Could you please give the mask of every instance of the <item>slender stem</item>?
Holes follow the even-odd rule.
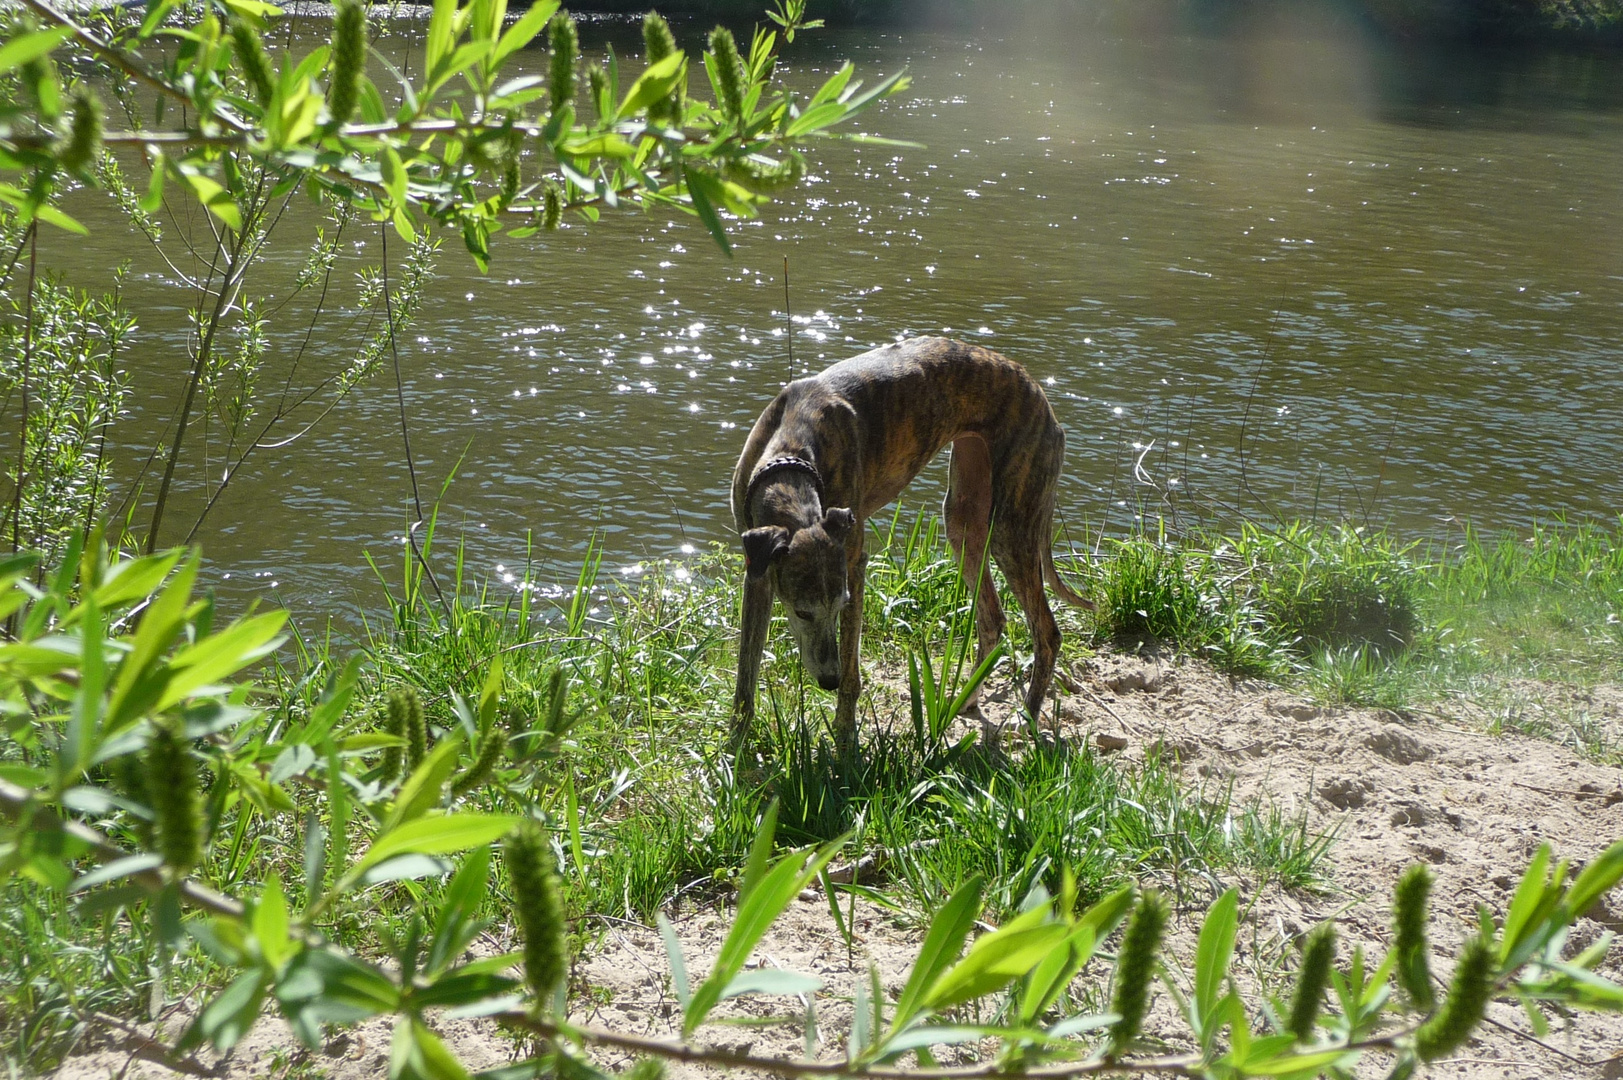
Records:
[[[20,552],[22,496],[26,477],[27,441],[30,407],[30,384],[34,339],[34,300],[36,280],[37,221],[29,224],[27,236],[29,251],[29,266],[25,300],[25,323],[21,378],[21,418],[19,424],[19,451],[17,459],[17,471],[11,509],[12,529],[12,547],[14,552]]]
[[[425,521],[409,434],[409,427],[403,392],[403,382],[396,340],[395,326],[389,282],[388,236],[391,225],[387,221],[379,223],[382,251],[383,294],[385,305],[386,329],[394,370],[402,437],[416,517],[405,533],[411,549],[435,593],[449,620],[453,619],[452,610],[443,593],[431,566],[416,541],[415,532]]]
[[[156,499],[146,547],[148,554],[156,552],[162,522],[178,461],[185,439],[192,409],[212,352],[214,339],[226,312],[233,303],[251,258],[242,237],[253,227],[245,219],[243,232],[234,237],[227,234],[221,240],[236,240],[236,245],[228,249],[226,270],[214,305],[203,331],[177,421],[176,430],[165,465]]]
[[[790,302],[789,261],[786,253],[783,257],[783,272],[785,303],[785,326],[786,342],[788,355],[789,381],[794,381],[793,336],[793,325]]]
[[[843,1060],[776,1059],[717,1047],[703,1047],[574,1024],[560,1024],[525,1012],[507,1011],[492,1017],[499,1023],[555,1040],[605,1047],[640,1055],[731,1069],[736,1068],[788,1077],[848,1077],[866,1080],[1038,1080],[1052,1080],[1101,1074],[1161,1074],[1184,1077],[1205,1077],[1200,1055],[1190,1054],[1128,1060],[1113,1060],[1097,1057],[1045,1066],[1028,1067],[999,1063],[952,1067],[909,1069],[877,1065],[856,1065]]]

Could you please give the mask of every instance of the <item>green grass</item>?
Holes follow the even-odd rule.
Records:
[[[1447,542],[1407,543],[1381,531],[1295,524],[1269,529],[1245,525],[1234,535],[1200,534],[1172,537],[1164,530],[1106,541],[1095,576],[1101,608],[1094,635],[1130,649],[1164,646],[1203,657],[1230,674],[1267,677],[1298,688],[1325,703],[1401,709],[1448,709],[1462,701],[1500,715],[1491,730],[1519,730],[1559,740],[1603,762],[1621,761],[1617,739],[1581,700],[1532,702],[1518,684],[1533,680],[1579,690],[1623,677],[1623,529],[1559,522],[1489,538],[1469,528]]]
[[[780,802],[780,843],[805,844],[851,834],[847,856],[883,853],[890,897],[923,918],[968,874],[985,874],[994,912],[1013,910],[1036,884],[1055,890],[1061,866],[1075,871],[1085,900],[1132,876],[1179,889],[1233,875],[1309,889],[1322,879],[1333,842],[1267,803],[1236,804],[1227,789],[1181,786],[1178,771],[1154,755],[1139,764],[1061,745],[1002,759],[911,722],[905,688],[870,695],[857,755],[841,759],[827,737],[833,698],[809,686],[781,619],[769,639],[757,725],[744,755],[726,747],[734,663],[739,560],[722,549],[691,560],[609,569],[593,550],[578,573],[553,583],[514,567],[511,581],[474,583],[454,551],[436,584],[411,567],[384,569],[386,610],[361,643],[359,691],[347,714],[355,732],[382,729],[386,695],[406,685],[422,696],[433,740],[498,724],[508,746],[494,777],[467,797],[469,807],[548,815],[559,838],[568,906],[587,944],[607,917],[649,921],[663,908],[725,896],[770,799]],[[1072,654],[1089,641],[1184,650],[1233,673],[1279,678],[1325,701],[1410,709],[1470,701],[1487,728],[1557,739],[1605,761],[1621,755],[1585,688],[1618,676],[1623,665],[1623,544],[1618,531],[1558,524],[1518,537],[1489,538],[1467,531],[1446,545],[1409,546],[1380,533],[1306,527],[1179,538],[1162,531],[1104,542],[1097,560],[1067,569],[1069,580],[1101,601],[1096,618],[1059,609]],[[15,880],[0,897],[0,954],[25,958],[0,968],[0,1052],[13,1073],[44,1072],[68,1050],[95,1012],[142,1018],[154,1000],[189,993],[214,977],[206,960],[169,955],[143,902],[118,915],[76,912],[35,882]],[[971,604],[933,514],[896,514],[870,536],[866,650],[891,670],[910,653],[935,661],[972,622]],[[214,837],[203,881],[237,891],[278,874],[299,903],[310,793],[292,786],[293,813],[266,795],[208,802]],[[372,886],[361,905],[335,911],[326,930],[361,953],[386,956],[411,935],[411,904],[444,888],[433,875]],[[271,728],[303,721],[347,662],[332,638],[299,637],[262,679]],[[488,671],[499,660],[505,685],[498,708],[482,722],[477,707]],[[380,751],[361,759],[359,776],[380,796],[390,790]],[[98,824],[131,842],[140,822],[119,811]],[[487,914],[504,920],[506,883],[498,869]],[[1024,649],[1023,621],[1010,609],[1009,641]]]

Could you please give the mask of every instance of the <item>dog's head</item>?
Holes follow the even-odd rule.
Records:
[[[824,690],[838,690],[841,672],[838,631],[841,613],[849,600],[846,547],[855,519],[849,508],[827,509],[818,522],[794,531],[775,524],[751,529],[742,535],[748,576],[755,578],[769,576],[775,592],[784,602],[791,630],[799,644],[803,664]]]

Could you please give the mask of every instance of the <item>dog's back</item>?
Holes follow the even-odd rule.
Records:
[[[1064,435],[1039,385],[1023,366],[995,352],[947,338],[927,337],[892,344],[841,362],[806,381],[808,393],[826,393],[852,407],[865,463],[883,463],[883,476],[870,477],[870,494],[887,502],[943,448],[965,434],[979,435],[987,445],[1000,494],[1024,488],[1024,476],[1035,467],[1041,473],[1058,471],[1063,453]],[[1038,454],[1052,456],[1054,460],[1035,460]]]

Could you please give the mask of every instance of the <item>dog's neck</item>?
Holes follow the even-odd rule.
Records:
[[[779,525],[794,531],[810,526],[821,520],[823,513],[817,479],[809,472],[781,468],[764,478],[756,487],[750,500],[749,519],[755,526]]]

